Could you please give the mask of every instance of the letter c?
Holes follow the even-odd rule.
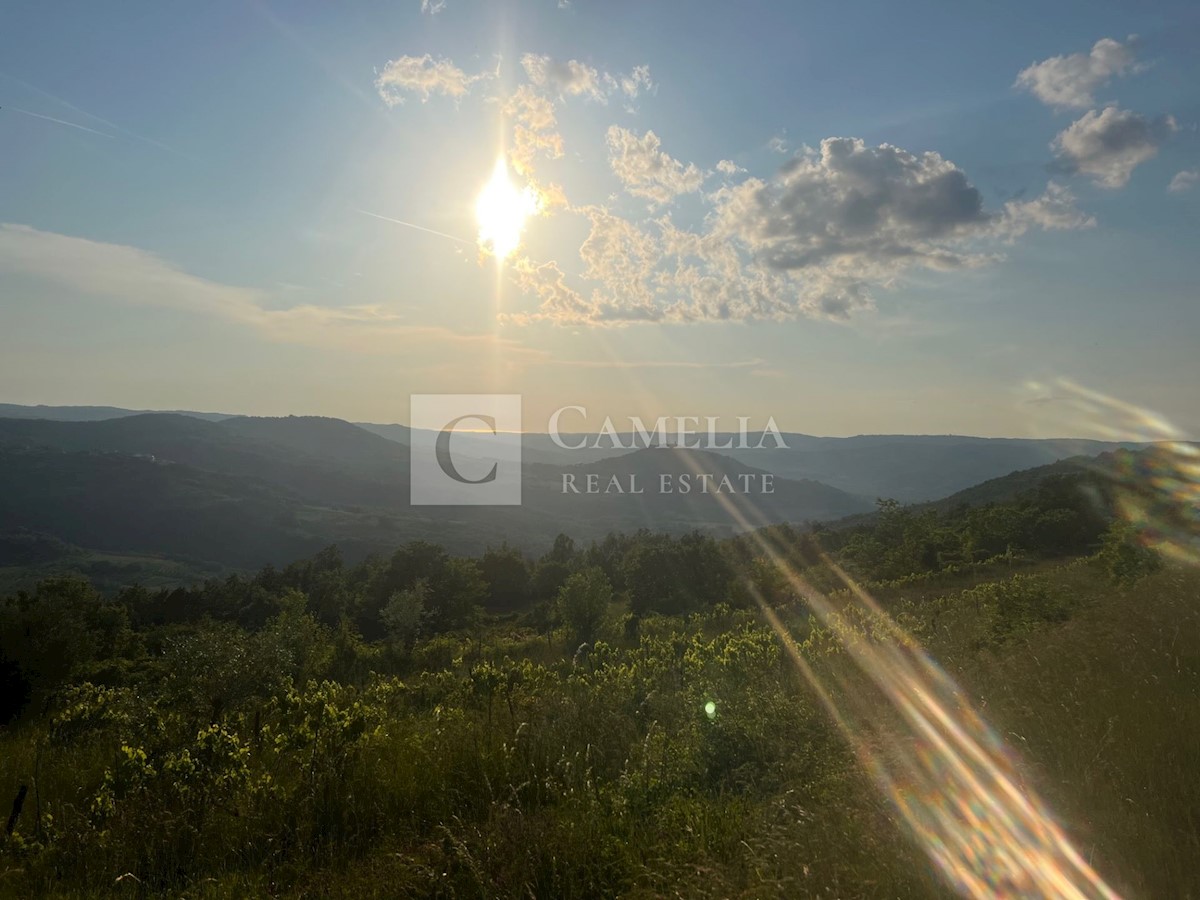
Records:
[[[438,436],[435,447],[437,460],[440,468],[449,477],[461,483],[468,484],[481,484],[495,481],[497,476],[498,463],[494,463],[490,471],[480,479],[474,480],[463,477],[454,464],[450,450],[450,439],[457,425],[465,419],[475,419],[484,423],[496,434],[496,423],[494,418],[482,415],[468,414],[456,418],[443,427]]]

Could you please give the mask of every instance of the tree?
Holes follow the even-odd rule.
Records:
[[[490,611],[509,611],[526,607],[530,598],[530,573],[527,563],[518,551],[505,543],[498,548],[488,548],[480,560],[479,567],[488,588],[488,593],[485,604]]]
[[[542,560],[569,565],[574,561],[576,553],[574,540],[566,534],[560,533],[555,539],[552,549],[544,556]]]
[[[583,643],[593,641],[600,631],[612,600],[612,587],[601,569],[590,567],[570,575],[559,591],[558,600],[561,615],[573,642]]]
[[[571,572],[570,567],[566,564],[553,561],[544,558],[537,565],[533,573],[531,583],[531,590],[534,600],[544,602],[553,602]]]
[[[428,579],[429,591],[427,601],[427,621],[430,633],[438,633],[467,627],[475,621],[480,605],[487,593],[487,586],[474,560],[462,558],[448,558]]]
[[[653,611],[669,615],[683,614],[699,607],[700,602],[694,591],[693,573],[685,557],[684,548],[667,535],[649,535],[635,543],[622,563],[622,579],[630,599],[632,611],[639,616]]]
[[[396,551],[388,562],[373,571],[357,614],[357,625],[362,636],[369,641],[383,638],[386,632],[381,619],[381,611],[396,593],[412,589],[419,580],[426,579],[431,596],[427,597],[427,610],[431,610],[434,603],[433,594],[437,593],[437,585],[451,558],[443,547],[420,541],[415,541],[407,544]],[[428,625],[433,631],[441,627],[439,616],[431,615]]]
[[[421,630],[426,616],[426,604],[428,593],[428,582],[421,578],[412,588],[394,593],[381,612],[381,619],[389,639],[406,651],[410,650],[421,634]]]

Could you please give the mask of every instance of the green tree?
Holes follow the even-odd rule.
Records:
[[[410,650],[420,636],[426,616],[426,604],[429,591],[426,579],[420,579],[412,588],[394,593],[381,612],[381,620],[390,640],[406,652]]]
[[[1111,524],[1103,536],[1099,558],[1112,581],[1118,584],[1130,584],[1158,570],[1162,566],[1161,558],[1157,552],[1139,541],[1136,529],[1124,520],[1116,519]]]
[[[559,591],[558,601],[561,616],[567,628],[572,641],[577,643],[592,642],[598,635],[603,624],[613,597],[611,585],[601,569],[590,567],[570,575]]]
[[[449,558],[428,578],[427,621],[430,632],[436,633],[468,627],[475,621],[481,604],[487,593],[487,585],[475,561],[463,558]]]
[[[488,548],[480,559],[479,567],[488,589],[485,605],[488,609],[496,611],[509,611],[526,607],[530,598],[530,574],[528,565],[520,552],[504,543],[498,548]]]

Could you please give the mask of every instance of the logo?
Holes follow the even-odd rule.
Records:
[[[521,473],[522,425],[521,396],[514,394],[415,394],[410,397],[411,454],[410,475],[410,501],[412,505],[521,505]]]

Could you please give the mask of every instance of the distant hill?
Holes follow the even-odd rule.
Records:
[[[213,422],[176,414],[143,414],[94,422],[0,419],[0,446],[55,449],[65,451],[101,451],[148,457],[227,475],[259,479],[309,501],[336,504],[396,504],[408,496],[407,450],[339,420],[234,418]]]
[[[547,434],[530,433],[522,435],[522,458],[525,463],[556,465],[573,465],[617,456],[630,452],[630,450],[608,447],[571,450],[560,448]],[[411,444],[413,429],[405,425],[389,424],[356,423],[359,427],[392,441],[407,446]],[[455,439],[465,456],[482,455],[487,452],[487,445],[467,434],[459,434]],[[576,436],[564,435],[562,439],[573,446],[579,442]]]
[[[920,505],[946,511],[961,506],[978,506],[1011,502],[1019,496],[1037,488],[1047,478],[1095,472],[1103,473],[1112,463],[1112,454],[1103,454],[1097,457],[1078,456],[1015,472],[977,484],[938,500]]]
[[[857,496],[894,498],[907,503],[932,501],[996,477],[1076,456],[1093,456],[1118,449],[1138,449],[1143,444],[1075,439],[986,438],[956,435],[861,435],[850,437],[821,437],[797,433],[783,434],[787,449],[733,449],[712,451],[788,479],[817,481]],[[342,463],[384,474],[393,459],[378,445],[371,446],[345,429],[353,427],[384,439],[394,447],[408,448],[413,430],[401,424],[350,423],[318,417],[257,418],[181,411],[180,416],[233,423],[247,436],[287,447],[293,454],[341,457]],[[527,433],[521,439],[525,463],[568,466],[614,458],[633,451],[608,446],[564,451],[547,434]],[[94,421],[143,415],[136,411],[111,407],[26,407],[0,404],[0,418],[54,419],[61,421]],[[456,440],[464,455],[483,455],[483,445],[473,449],[471,435],[457,435]],[[621,434],[622,444],[632,444],[630,434]],[[723,442],[731,436],[723,433],[716,436]],[[578,436],[563,436],[573,443]]]
[[[1178,465],[1178,458],[1164,445],[1151,445],[1135,449],[1119,449],[1094,456],[1077,456],[1030,468],[1016,471],[980,483],[935,500],[910,505],[916,511],[932,510],[943,514],[962,507],[978,507],[993,504],[1006,504],[1032,492],[1049,479],[1060,477],[1084,476],[1080,486],[1097,502],[1109,494],[1111,488],[1119,484],[1127,490],[1148,491],[1147,498],[1154,503],[1161,499],[1154,495],[1153,474],[1163,470],[1164,466]],[[877,513],[870,511],[827,523],[834,528],[852,527],[873,520]],[[1158,454],[1171,452],[1171,458],[1165,462]],[[1135,472],[1142,473],[1132,480],[1128,477]]]
[[[526,467],[526,504],[544,502],[550,511],[629,522],[629,527],[655,527],[654,522],[727,529],[734,520],[729,504],[752,525],[769,522],[802,522],[836,518],[871,508],[871,501],[814,481],[785,479],[717,453],[695,450],[659,448],[633,451],[617,457],[569,467]],[[572,485],[582,493],[563,492],[563,476],[572,476]],[[589,474],[602,494],[584,494]],[[770,478],[771,493],[763,493],[763,475]],[[635,483],[643,494],[623,493]],[[723,483],[734,491],[721,490]]]
[[[995,438],[949,435],[864,435],[834,439],[787,432],[782,436],[787,448],[723,449],[709,451],[788,479],[817,481],[855,495],[894,498],[906,503],[930,501],[995,477],[1076,456],[1093,456],[1118,449],[1138,449],[1145,444],[1066,438],[1043,439]],[[557,446],[547,434],[524,434],[523,449],[525,462],[567,466],[620,457],[636,451],[611,447],[606,438],[601,446],[568,451]],[[402,425],[364,425],[360,426],[405,446],[411,441],[412,430]],[[736,435],[717,433],[717,443],[736,443]],[[626,447],[633,443],[632,435],[624,434],[618,438]],[[573,446],[581,436],[564,435],[564,439]],[[470,437],[465,437],[465,452],[470,453]]]
[[[323,546],[321,540],[300,528],[300,504],[259,483],[184,466],[166,464],[117,453],[60,452],[35,449],[0,449],[0,533],[23,529],[51,536],[72,545],[102,551],[141,551],[200,561],[216,561],[235,566],[252,566],[290,554],[311,552]]]
[[[203,573],[286,562],[336,542],[350,560],[418,538],[437,542],[456,552],[477,552],[502,540],[539,553],[562,531],[582,542],[640,528],[677,533],[698,529],[723,537],[766,524],[829,521],[870,514],[876,496],[910,501],[942,496],[938,505],[1006,500],[1048,474],[1085,463],[1057,458],[1079,450],[1089,456],[1118,445],[1096,442],[1003,440],[949,437],[865,436],[847,439],[786,435],[790,449],[715,452],[675,449],[562,451],[545,435],[526,435],[523,500],[519,507],[414,507],[409,504],[409,445],[394,438],[412,434],[399,425],[384,434],[337,419],[317,417],[202,417],[178,413],[138,413],[116,410],[121,415],[77,421],[47,416],[23,419],[0,416],[0,537],[0,580],[18,578],[23,567],[98,567],[119,579],[127,569],[171,578],[181,570]],[[456,454],[471,453],[471,435],[456,436]],[[590,474],[602,493],[582,493]],[[773,475],[773,492],[762,492],[762,475]],[[740,491],[718,491],[722,476]],[[714,478],[705,494],[698,472]],[[663,475],[674,490],[660,493]],[[582,490],[564,489],[564,477]],[[104,408],[84,408],[99,417]]]
[[[261,444],[282,448],[297,456],[323,459],[386,480],[401,478],[407,485],[408,448],[342,420],[333,418],[288,416],[281,418],[257,417],[230,417],[220,422],[219,427],[225,432]]]
[[[149,412],[169,412],[212,421],[216,421],[230,417],[226,414],[176,410],[166,411],[135,410],[106,406],[67,406],[23,405],[0,403],[0,418],[44,419],[60,421],[96,421],[131,416]]]
[[[723,451],[735,458],[789,478],[810,478],[857,495],[892,498],[908,503],[936,500],[990,479],[1076,456],[1093,456],[1118,449],[1137,449],[1146,445],[1126,442],[1108,442],[1077,439],[1027,439],[886,435],[827,438],[784,435],[790,449],[735,450]]]
[[[232,417],[214,422],[176,414],[140,414],[104,420],[79,422],[0,418],[0,534],[23,529],[43,537],[21,543],[21,553],[46,555],[58,540],[76,549],[56,553],[59,559],[81,559],[80,554],[146,554],[203,565],[249,568],[294,559],[336,542],[351,560],[419,538],[438,542],[458,552],[477,552],[503,540],[534,550],[545,549],[561,531],[585,541],[613,532],[646,528],[677,533],[697,529],[730,536],[745,524],[837,518],[870,507],[866,500],[816,482],[774,478],[774,493],[760,494],[763,472],[727,457],[700,451],[645,450],[574,467],[527,464],[521,507],[414,507],[409,504],[408,448],[340,420],[310,417],[266,418]],[[704,494],[698,481],[689,492],[658,493],[659,476],[692,478],[698,469],[716,477],[757,481],[753,493],[731,498],[747,519],[740,523],[716,494]],[[611,477],[640,480],[645,493],[584,495],[564,491],[564,473],[584,481],[589,472],[606,484]]]

